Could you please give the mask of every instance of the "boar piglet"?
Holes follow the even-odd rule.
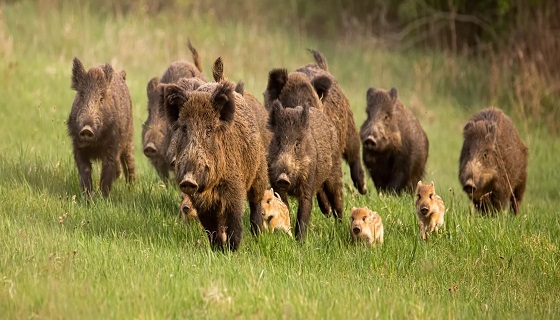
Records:
[[[157,84],[177,83],[182,79],[195,79],[192,83],[188,83],[189,86],[198,85],[205,83],[200,63],[200,59],[198,53],[189,40],[188,46],[192,54],[194,64],[183,60],[174,62],[168,67],[160,79],[156,77],[151,79],[148,83],[147,87],[148,107],[148,119],[143,123],[142,142],[144,155],[148,158],[156,170],[161,179],[166,180],[169,178],[169,173],[172,168],[170,165],[171,160],[167,158],[167,150],[169,146],[170,138],[170,130],[169,125],[162,111],[162,93]]]
[[[505,115],[500,109],[492,107],[483,110],[475,115],[468,121],[463,130],[464,139],[459,162],[459,178],[464,191],[469,195],[476,209],[483,211],[502,210],[510,207],[513,213],[517,213],[525,191],[527,175],[528,150],[521,140],[518,132],[510,118]]]
[[[77,91],[67,123],[67,129],[73,145],[74,158],[78,168],[82,189],[87,195],[91,195],[93,190],[91,173],[92,167],[92,160],[101,160],[102,164],[100,183],[103,196],[108,196],[113,182],[120,174],[121,165],[128,183],[133,182],[135,175],[135,170],[133,154],[133,127],[132,106],[129,90],[125,83],[126,74],[124,72],[115,73],[111,65],[107,64],[92,68],[86,71],[81,61],[74,57],[72,73],[72,89]]]
[[[388,91],[382,89],[368,88],[367,93],[367,118],[361,127],[360,134],[363,146],[362,157],[365,165],[376,187],[379,192],[394,192],[399,194],[403,191],[412,193],[417,182],[423,177],[428,155],[429,143],[426,135],[419,122],[409,109],[404,107],[398,98],[397,90],[393,88]]]
[[[182,192],[189,196],[200,221],[207,232],[212,248],[223,248],[225,244],[233,251],[237,250],[242,240],[242,217],[245,201],[249,201],[251,229],[257,235],[262,227],[261,198],[267,186],[267,167],[265,151],[254,115],[245,102],[242,96],[234,92],[234,84],[226,81],[218,84],[213,92],[193,91],[188,92],[179,86],[173,84],[163,85],[164,103],[167,118],[172,127],[172,138],[175,157],[175,178]]]
[[[319,201],[328,201],[328,205],[333,209],[334,216],[341,219],[343,212],[342,183],[342,175],[336,130],[333,125],[323,113],[315,108],[311,108],[307,105],[290,108],[284,108],[279,100],[273,103],[269,119],[269,126],[273,134],[268,153],[269,176],[270,184],[278,192],[284,203],[288,204],[287,195],[295,196],[298,201],[298,206],[296,226],[296,236],[299,240],[304,239],[311,212],[313,198],[316,194]]]

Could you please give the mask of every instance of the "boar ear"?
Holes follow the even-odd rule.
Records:
[[[146,89],[148,100],[157,99],[159,98],[160,93],[158,89],[158,87],[159,81],[157,77],[153,77],[148,83]]]
[[[332,83],[332,82],[329,77],[325,76],[320,76],[312,80],[312,84],[319,97],[321,101],[325,101],[324,100],[327,95],[331,87]]]
[[[234,91],[234,83],[227,81],[222,82],[214,92],[211,97],[212,105],[220,114],[220,120],[227,124],[233,121],[234,116],[235,112],[235,98],[233,93]]]
[[[422,185],[422,181],[420,179],[417,184],[418,187]]]
[[[122,78],[125,82],[126,80],[127,75],[125,70],[121,70],[119,73],[119,74]]]
[[[281,92],[285,85],[287,81],[288,73],[286,69],[273,69],[269,74],[269,78],[267,86],[267,91],[271,100],[274,100],[279,98]]]
[[[431,181],[431,186],[434,187],[435,187],[434,183],[435,182]]]
[[[102,66],[102,69],[104,73],[105,79],[106,84],[108,85],[111,83],[114,71],[114,70],[110,64],[106,64]]]
[[[396,101],[398,98],[398,92],[396,88],[392,87],[389,91],[389,94],[393,101]]]
[[[471,131],[475,124],[475,122],[471,120],[470,119],[465,125],[463,129],[463,135],[465,138],[470,131]]]
[[[163,106],[165,110],[166,117],[170,123],[175,123],[178,119],[180,110],[184,104],[187,100],[184,90],[175,84],[163,84],[158,86],[161,91],[163,99]]]
[[[281,103],[277,98],[273,103],[271,108],[269,117],[268,122],[268,124],[269,128],[273,128],[276,124],[277,118],[279,115],[282,109],[284,108]]]
[[[274,196],[279,199],[281,199],[280,195],[276,192],[274,192]]]
[[[71,87],[72,89],[77,91],[83,87],[85,81],[86,71],[82,63],[79,59],[75,57],[73,60],[72,75],[72,82]]]
[[[242,80],[240,80],[237,84],[235,88],[235,92],[240,93],[238,94],[244,95],[244,84]]]
[[[213,76],[215,82],[220,82],[225,80],[223,72],[224,71],[223,66],[223,62],[221,57],[218,57],[214,63],[212,68],[212,72]]]
[[[357,209],[354,205],[351,210],[351,212],[355,211]]]
[[[497,126],[496,122],[492,122],[487,126],[488,128],[488,138],[493,141],[496,141],[497,130]]]
[[[309,118],[310,108],[308,103],[305,103],[303,107],[302,113],[301,116],[301,124],[303,127],[304,128],[308,128],[309,126]]]

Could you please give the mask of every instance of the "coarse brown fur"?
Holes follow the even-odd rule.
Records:
[[[189,40],[188,46],[192,54],[194,64],[187,61],[178,61],[174,62],[169,66],[160,79],[152,78],[147,85],[148,107],[148,117],[143,125],[142,138],[143,150],[146,157],[148,157],[160,177],[166,181],[169,177],[169,173],[172,168],[170,165],[171,160],[167,156],[167,151],[170,141],[170,129],[165,117],[162,112],[162,95],[161,88],[158,88],[158,84],[177,83],[184,78],[192,78],[197,80],[189,84],[194,86],[196,84],[200,85],[205,82],[200,63],[200,59],[198,53]]]
[[[342,183],[342,175],[336,130],[333,125],[323,113],[316,109],[308,106],[292,108],[284,108],[279,101],[274,101],[269,118],[269,126],[273,134],[268,153],[269,179],[272,186],[280,195],[284,203],[288,204],[287,195],[295,196],[298,201],[298,209],[295,234],[298,239],[304,239],[310,217],[314,196],[318,194],[318,200],[326,202],[333,210],[334,216],[341,220],[343,212]]]
[[[399,194],[403,191],[412,193],[417,182],[423,177],[428,156],[429,144],[427,136],[416,117],[399,100],[397,91],[394,87],[388,91],[382,89],[368,88],[367,93],[367,118],[360,128],[360,135],[363,146],[362,157],[365,165],[378,191],[383,192],[394,192]]]
[[[254,115],[241,95],[234,91],[234,84],[226,81],[219,84],[213,92],[195,91],[188,92],[174,84],[163,85],[164,105],[168,120],[172,125],[172,133],[176,142],[174,146],[176,155],[175,178],[183,193],[189,195],[202,225],[207,232],[210,243],[213,248],[227,246],[232,250],[237,250],[242,238],[242,217],[245,201],[249,201],[251,227],[254,234],[258,234],[262,225],[261,200],[267,185],[267,166],[265,153]]]
[[[291,228],[290,216],[288,207],[282,200],[278,193],[274,192],[273,188],[265,190],[261,203],[262,213],[263,217],[264,229],[272,231],[277,230],[281,230],[283,231],[292,237]]]
[[[77,91],[67,123],[68,133],[72,140],[74,157],[78,168],[82,189],[86,194],[91,195],[93,190],[91,173],[92,167],[92,160],[101,160],[102,164],[100,183],[103,196],[108,196],[113,182],[120,174],[120,167],[124,171],[127,182],[131,183],[135,177],[135,168],[133,154],[133,126],[132,105],[129,90],[125,82],[126,72],[115,73],[111,65],[107,64],[91,68],[87,72],[78,58],[74,58],[72,73],[72,89]]]
[[[360,159],[360,141],[349,102],[347,98],[335,77],[329,72],[326,58],[317,51],[310,50],[318,64],[309,64],[289,74],[285,69],[275,69],[270,72],[267,88],[264,94],[265,108],[270,109],[271,104],[277,99],[286,107],[302,106],[307,103],[311,106],[323,111],[334,125],[336,129],[339,143],[339,150],[342,156],[349,165],[351,178],[357,190],[363,195],[367,192],[365,176]]]
[[[354,242],[363,241],[370,245],[374,245],[376,242],[383,245],[384,234],[384,230],[381,218],[379,214],[365,207],[361,208],[353,207],[351,211],[351,218],[350,231]]]
[[[468,121],[463,130],[464,139],[459,162],[459,179],[464,191],[468,194],[476,208],[482,211],[504,210],[510,207],[513,213],[517,214],[526,188],[528,153],[528,149],[523,143],[511,119],[498,108],[493,107],[482,110]]]
[[[420,237],[425,240],[430,233],[435,231],[437,235],[439,227],[443,226],[444,220],[445,207],[443,201],[440,196],[436,194],[433,181],[429,184],[425,184],[420,181],[418,181],[416,189],[416,200],[415,204],[418,221]]]

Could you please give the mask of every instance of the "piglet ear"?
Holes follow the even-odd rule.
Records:
[[[266,91],[267,89],[269,99],[274,100],[278,99],[282,90],[287,82],[288,73],[286,69],[273,69],[269,74],[269,78]]]
[[[274,195],[277,199],[281,199],[280,195],[276,192],[274,192]]]
[[[418,187],[422,185],[422,181],[420,179],[417,184],[417,188]]]
[[[220,82],[226,80],[224,76],[224,69],[223,62],[221,57],[218,57],[214,63],[212,68],[212,72],[213,76],[215,82]]]
[[[114,71],[114,70],[110,64],[105,64],[101,67],[104,73],[105,79],[106,84],[108,85],[111,83]]]
[[[73,59],[72,76],[72,82],[71,87],[72,89],[77,91],[81,89],[85,83],[86,70],[85,69],[81,61],[76,57]]]
[[[159,87],[161,91],[163,101],[163,105],[165,112],[166,117],[171,124],[175,123],[179,117],[179,113],[181,109],[187,100],[186,92],[176,84],[161,84],[157,87]]]
[[[312,84],[322,102],[326,97],[332,85],[332,82],[330,78],[326,76],[319,76],[312,80]]]
[[[227,81],[220,83],[220,84],[213,93],[211,98],[212,106],[218,111],[220,115],[220,119],[224,124],[228,124],[232,122],[234,118],[235,110],[235,105],[234,88],[235,86],[232,82]]]

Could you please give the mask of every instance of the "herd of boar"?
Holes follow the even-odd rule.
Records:
[[[188,41],[194,62],[180,61],[172,63],[160,78],[153,78],[147,83],[148,117],[142,129],[143,152],[162,179],[167,180],[172,174],[181,191],[181,210],[184,216],[196,216],[207,233],[211,247],[237,250],[242,239],[242,217],[247,200],[249,204],[251,232],[255,235],[265,229],[280,229],[291,235],[288,195],[297,199],[297,217],[294,230],[296,239],[304,239],[315,197],[322,213],[342,219],[344,209],[341,158],[348,164],[353,185],[361,195],[367,193],[363,162],[378,191],[398,194],[415,192],[419,231],[422,238],[442,226],[445,208],[440,197],[435,194],[434,183],[422,184],[429,147],[428,137],[412,112],[401,103],[396,89],[385,90],[371,87],[366,91],[367,117],[358,132],[349,102],[335,77],[330,73],[326,58],[320,53],[311,49],[315,62],[289,72],[285,69],[273,69],[269,74],[263,105],[239,83],[228,82],[221,57],[212,66],[213,81],[205,81],[197,51]],[[67,124],[82,189],[87,196],[92,196],[92,160],[101,160],[100,188],[103,196],[108,196],[113,182],[123,172],[128,183],[134,180],[132,105],[124,71],[116,72],[109,63],[86,70],[78,59],[74,58],[72,72],[72,88],[76,93]],[[528,152],[510,118],[497,108],[487,108],[473,116],[464,127],[459,167],[459,180],[476,208],[482,211],[510,209],[517,214],[525,189]],[[353,208],[350,231],[354,240],[363,239],[370,243],[383,243],[383,226],[379,214],[367,208]]]

